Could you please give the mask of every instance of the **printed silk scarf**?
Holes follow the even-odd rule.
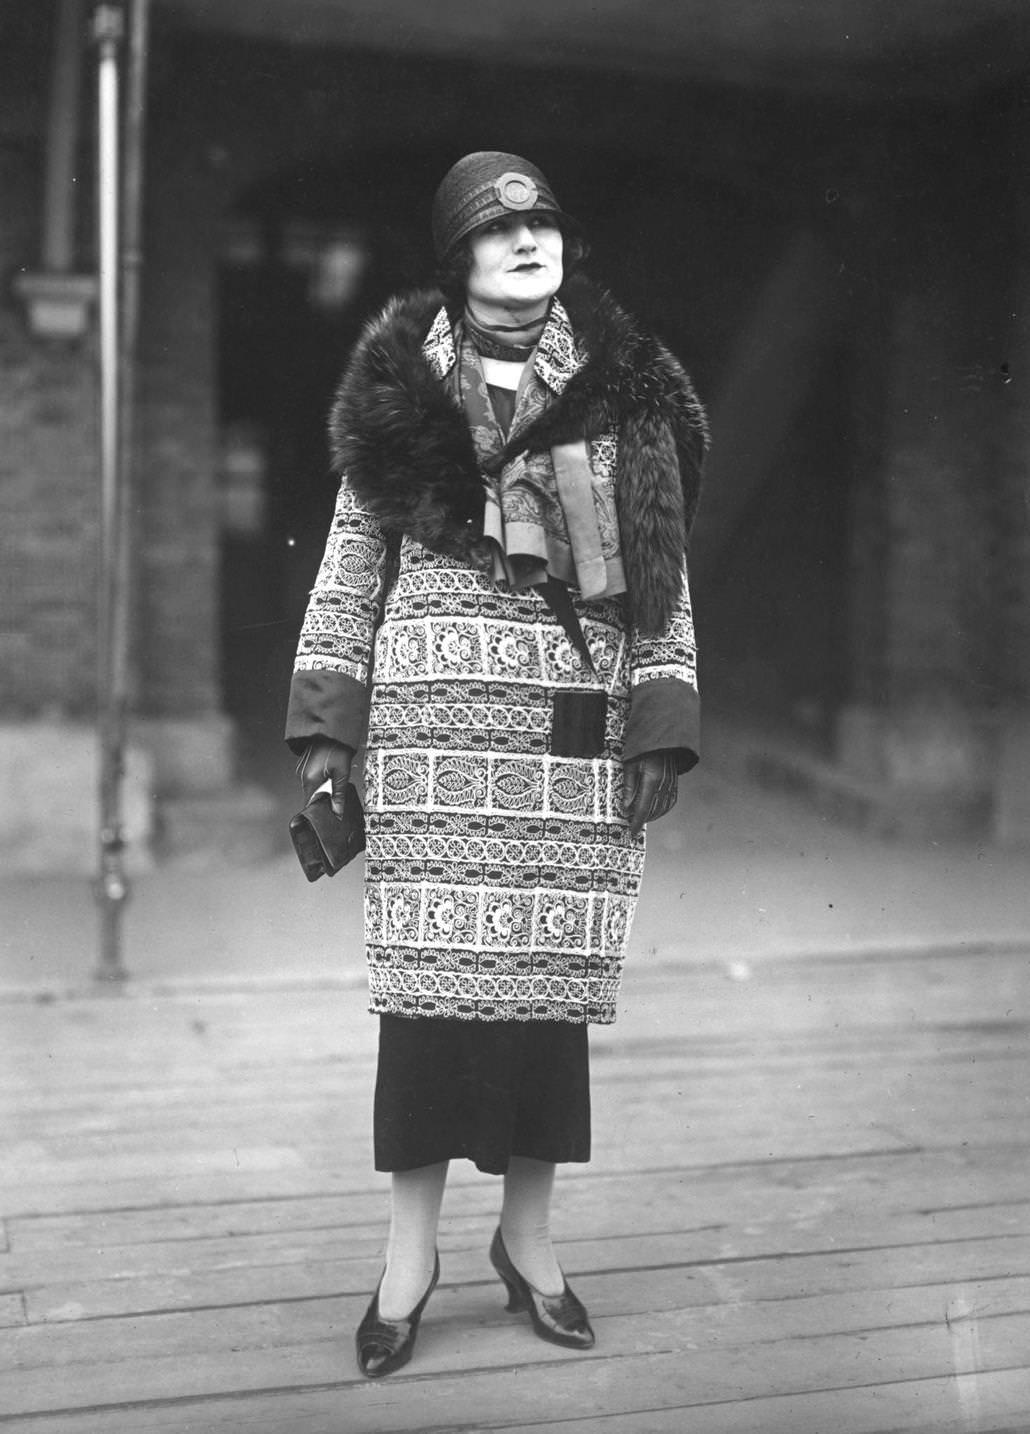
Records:
[[[457,361],[447,380],[468,421],[480,465],[488,482],[483,534],[494,541],[494,580],[503,588],[518,591],[542,581],[549,575],[577,588],[585,599],[610,597],[626,591],[612,481],[593,475],[586,441],[554,446],[553,450],[533,453],[525,451],[502,463],[506,439],[491,402],[481,359],[463,324],[459,320],[454,333]],[[528,361],[517,392],[508,443],[526,429],[551,401],[551,393]]]

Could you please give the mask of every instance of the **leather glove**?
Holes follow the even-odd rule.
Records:
[[[629,821],[631,834],[637,836],[647,822],[656,820],[668,813],[675,804],[678,796],[678,775],[674,754],[670,751],[656,751],[646,753],[625,763],[624,769],[623,806]]]
[[[344,795],[349,781],[354,752],[349,746],[328,738],[316,738],[310,742],[298,762],[296,769],[303,790],[305,802],[309,801],[314,793],[328,779],[331,783],[331,805],[337,816],[342,817],[344,809]]]

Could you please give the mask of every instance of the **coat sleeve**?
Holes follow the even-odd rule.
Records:
[[[681,592],[670,622],[664,631],[655,636],[644,636],[635,628],[631,635],[631,680],[630,707],[625,736],[623,760],[630,760],[647,752],[670,750],[674,752],[680,774],[689,771],[700,758],[700,720],[695,635],[687,575],[684,565]]]
[[[356,498],[345,478],[340,487],[333,522],[303,623],[291,683],[285,737],[291,748],[299,754],[314,737],[327,737],[358,749],[366,728],[375,634],[381,613],[385,584],[387,544],[380,524]]]

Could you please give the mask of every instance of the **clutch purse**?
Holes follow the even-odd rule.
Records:
[[[289,829],[293,845],[308,881],[312,882],[324,875],[333,876],[365,848],[365,825],[363,808],[356,788],[349,782],[345,790],[342,818],[333,811],[329,792],[317,791],[301,811],[290,820]]]

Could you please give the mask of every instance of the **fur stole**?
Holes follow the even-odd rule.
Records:
[[[705,413],[683,368],[658,340],[641,330],[607,293],[575,277],[558,292],[587,360],[516,444],[518,450],[541,450],[616,430],[619,442],[615,491],[632,621],[649,634],[666,630],[681,592],[684,554],[699,495],[702,460],[709,442]],[[485,568],[489,558],[482,536],[483,480],[465,418],[425,361],[422,345],[443,300],[438,292],[418,292],[394,299],[365,328],[342,379],[329,416],[332,461],[389,534],[407,534],[433,550]]]

